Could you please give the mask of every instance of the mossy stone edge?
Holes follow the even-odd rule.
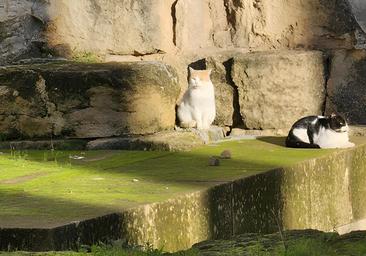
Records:
[[[266,172],[219,185],[162,202],[154,203],[137,207],[118,213],[50,229],[0,229],[0,250],[22,250],[37,251],[77,249],[82,245],[115,239],[125,240],[129,244],[150,244],[157,248],[163,248],[167,251],[176,251],[189,248],[194,244],[203,240],[226,238],[233,235],[251,232],[272,233],[278,231],[281,225],[285,230],[311,228],[327,231],[366,217],[366,207],[362,204],[360,199],[365,192],[366,182],[360,178],[366,173],[366,160],[363,156],[366,152],[366,145],[361,145],[352,149],[340,150],[318,158],[309,160],[287,167],[273,169]]]

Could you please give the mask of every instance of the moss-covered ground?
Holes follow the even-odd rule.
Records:
[[[164,152],[119,151],[0,151],[0,227],[52,227],[113,212],[118,212],[127,208],[151,202],[162,201],[180,194],[207,188],[213,185],[256,174],[277,167],[291,165],[305,160],[330,154],[335,150],[288,149],[283,146],[284,138],[263,138],[256,140],[229,141],[210,145],[195,149],[189,152],[182,152],[176,153]],[[67,252],[40,254],[18,252],[14,253],[4,252],[0,255],[126,255],[163,255],[158,251],[142,252],[137,250],[131,251],[113,247],[94,247],[91,253],[82,253]],[[232,154],[232,159],[220,159],[220,166],[208,166],[208,157],[220,155],[221,151],[229,149]],[[194,251],[187,251],[178,255],[201,255]],[[357,144],[363,144],[365,140],[360,139]],[[295,248],[301,247],[306,241]],[[260,249],[262,245],[256,246]],[[349,250],[356,248],[352,246]]]
[[[229,141],[202,147],[188,152],[173,153],[169,152],[115,151],[3,151],[0,155],[0,227],[52,227],[68,223],[72,221],[90,218],[114,212],[119,212],[124,209],[142,204],[165,200],[182,193],[204,189],[213,185],[262,172],[276,167],[290,165],[304,160],[328,154],[333,150],[313,150],[291,149],[283,147],[283,138],[264,138],[259,140],[251,140]],[[219,166],[208,166],[209,156],[218,155],[225,149],[230,149],[233,159],[221,160]]]
[[[327,154],[330,150],[296,150],[283,147],[283,138],[268,138],[260,140],[252,140],[230,141],[206,146],[187,152],[174,153],[166,152],[118,151],[3,151],[0,155],[0,227],[26,227],[52,227],[65,224],[71,221],[80,220],[115,212],[119,212],[127,208],[143,204],[165,200],[178,194],[203,189],[210,186],[268,170],[275,167],[289,165],[311,158]],[[233,159],[221,160],[220,166],[208,166],[209,156],[218,155],[225,149],[230,149]]]

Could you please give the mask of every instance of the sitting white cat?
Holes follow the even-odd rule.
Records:
[[[198,129],[208,129],[214,120],[216,113],[214,87],[212,83],[210,78],[211,70],[195,70],[190,67],[189,70],[189,81],[188,88],[184,95],[182,100],[178,107],[177,114],[181,127],[186,128],[191,128],[195,127]]]

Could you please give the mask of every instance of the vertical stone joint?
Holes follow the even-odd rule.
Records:
[[[233,117],[233,127],[243,127],[244,125],[243,118],[240,111],[239,96],[238,88],[235,84],[231,75],[232,68],[233,62],[233,58],[232,58],[222,63],[224,65],[226,72],[226,78],[227,84],[229,84],[233,89],[233,110],[234,108]]]
[[[173,43],[176,47],[177,44],[176,39],[176,26],[177,22],[176,13],[176,6],[178,2],[178,0],[175,0],[172,5],[171,8],[172,23],[173,37]]]

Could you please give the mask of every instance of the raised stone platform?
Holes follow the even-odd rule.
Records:
[[[357,148],[345,150],[296,150],[283,147],[283,138],[264,138],[256,140],[233,140],[211,145],[185,152],[87,151],[21,151],[3,152],[0,156],[0,162],[3,170],[0,174],[0,248],[4,250],[11,249],[36,250],[54,250],[77,249],[80,245],[120,238],[131,244],[150,244],[171,251],[189,248],[193,244],[203,240],[229,237],[234,234],[253,232],[271,233],[278,231],[277,218],[285,229],[301,229],[312,228],[322,230],[331,230],[336,227],[365,218],[366,210],[362,200],[366,187],[362,178],[365,171],[365,139],[356,138]],[[208,166],[208,157],[219,154],[226,149],[231,149],[233,159],[222,159],[219,166]]]

